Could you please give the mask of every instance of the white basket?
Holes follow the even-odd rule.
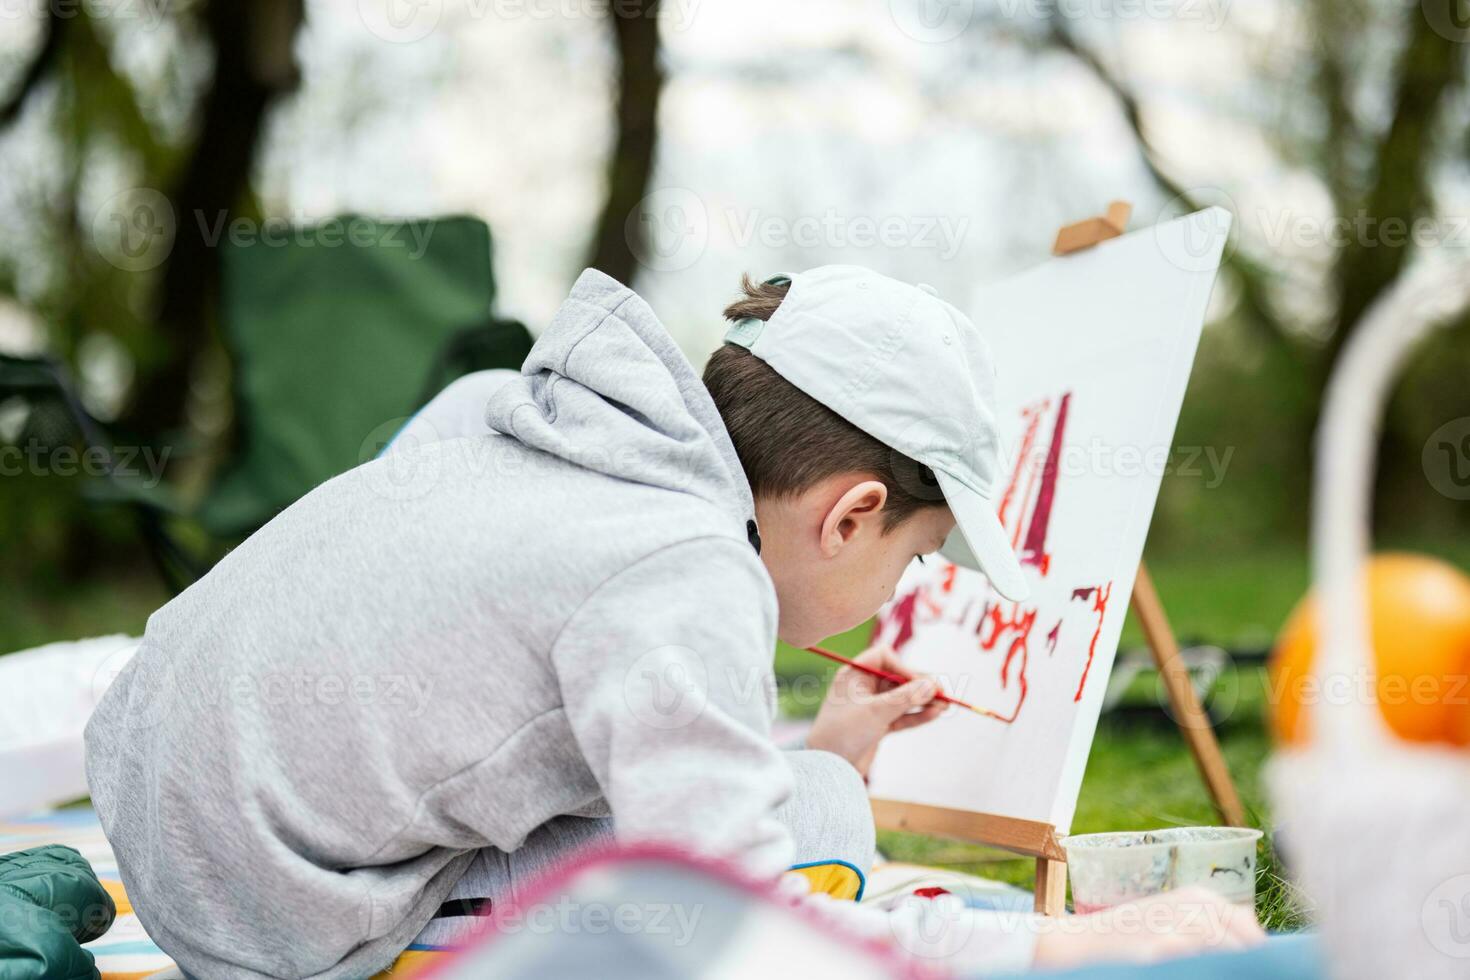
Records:
[[[1281,753],[1269,764],[1268,778],[1287,855],[1315,907],[1329,969],[1334,980],[1381,980],[1398,977],[1432,980],[1470,977],[1470,752],[1414,746],[1393,737],[1368,697],[1325,697],[1312,710],[1313,746]],[[1391,384],[1409,350],[1450,310],[1460,308],[1470,294],[1470,265],[1420,267],[1374,306],[1351,339],[1328,386],[1314,472],[1312,555],[1313,581],[1321,602],[1320,690],[1356,691],[1371,674],[1365,584],[1361,572],[1369,550],[1371,489],[1378,427]]]

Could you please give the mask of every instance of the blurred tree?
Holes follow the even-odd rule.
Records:
[[[0,127],[16,126],[29,106],[52,115],[56,131],[64,135],[63,165],[69,177],[54,229],[64,230],[62,271],[55,279],[56,288],[37,306],[53,321],[72,321],[71,343],[60,337],[55,350],[65,356],[85,329],[118,329],[115,323],[84,323],[90,314],[132,308],[153,328],[131,335],[134,376],[122,422],[141,439],[158,443],[183,424],[191,368],[208,342],[212,302],[218,274],[218,250],[206,231],[225,221],[249,199],[248,178],[269,100],[295,87],[297,76],[292,46],[303,15],[301,0],[254,0],[250,4],[215,0],[157,12],[157,23],[131,25],[131,31],[93,18],[87,5],[48,4],[34,55],[0,108]],[[78,200],[89,191],[85,171],[99,153],[110,154],[129,167],[134,188],[160,188],[173,212],[172,244],[160,278],[148,268],[119,269],[92,260],[100,246]],[[164,26],[203,41],[209,78],[184,114],[194,122],[172,146],[151,104],[158,99],[112,67],[122,61],[115,48],[138,41],[140,31],[159,31]],[[125,302],[93,306],[84,299],[99,289]],[[41,97],[49,89],[60,93],[54,101]],[[148,221],[163,219],[145,207]]]
[[[1324,385],[1342,349],[1372,304],[1387,292],[1415,259],[1441,244],[1454,220],[1435,201],[1434,176],[1447,163],[1465,163],[1465,136],[1451,123],[1466,81],[1465,31],[1453,0],[1383,6],[1367,0],[1344,3],[1313,0],[1302,7],[1304,35],[1310,39],[1305,114],[1315,125],[1293,127],[1291,152],[1301,154],[1324,183],[1334,214],[1323,227],[1346,232],[1332,237],[1321,324],[1304,330],[1301,316],[1288,310],[1279,267],[1238,247],[1226,259],[1226,270],[1238,293],[1237,315],[1266,347],[1265,357],[1293,361],[1309,398],[1301,412],[1280,419],[1305,464]],[[1148,170],[1162,192],[1190,210],[1210,203],[1175,177],[1149,137],[1146,106],[1123,72],[1081,37],[1055,12],[1046,22],[1048,43],[1082,62],[1115,96]],[[1359,68],[1365,26],[1380,19],[1401,37],[1377,90],[1364,97],[1364,83],[1377,77]],[[1410,473],[1423,500],[1418,442],[1400,427],[1388,426],[1379,454],[1380,485],[1387,473]],[[1282,473],[1281,495],[1297,500],[1304,516],[1309,466]],[[1379,494],[1380,517],[1403,516],[1398,493]],[[1455,406],[1436,396],[1441,421],[1454,417]],[[1413,231],[1427,220],[1433,230],[1425,243]],[[1416,376],[1426,389],[1443,390],[1420,370]],[[1448,319],[1465,320],[1470,311],[1459,311]],[[1376,45],[1387,43],[1382,33],[1372,33]],[[1377,115],[1363,106],[1384,106]]]
[[[1326,183],[1338,218],[1349,229],[1378,229],[1344,235],[1332,258],[1334,295],[1329,298],[1328,322],[1320,337],[1305,336],[1271,298],[1273,270],[1236,250],[1227,265],[1238,281],[1244,314],[1270,337],[1293,346],[1313,368],[1319,385],[1326,378],[1340,349],[1369,306],[1394,283],[1412,255],[1415,241],[1407,233],[1417,218],[1436,217],[1430,183],[1433,167],[1447,155],[1460,156],[1465,149],[1458,135],[1443,127],[1449,97],[1464,84],[1466,45],[1440,32],[1418,6],[1401,7],[1406,38],[1384,95],[1393,110],[1387,127],[1364,126],[1349,107],[1356,100],[1349,88],[1360,81],[1344,62],[1342,31],[1334,22],[1342,17],[1342,5],[1314,3],[1308,6],[1319,60],[1312,70],[1323,128],[1306,151]],[[1079,40],[1059,16],[1050,20],[1050,41],[1085,64],[1116,96],[1123,114],[1137,141],[1149,171],[1164,193],[1190,208],[1208,204],[1174,178],[1150,141],[1140,98],[1106,60]],[[1389,246],[1384,240],[1384,225],[1407,229],[1402,246]],[[1453,6],[1456,0],[1425,0],[1425,4]]]
[[[300,0],[202,1],[187,4],[104,7],[58,3],[38,5],[35,39],[8,89],[0,91],[0,134],[17,165],[3,175],[10,202],[3,217],[10,248],[0,259],[0,287],[45,328],[38,346],[72,367],[80,377],[89,408],[129,433],[127,440],[150,448],[157,469],[177,454],[195,364],[213,341],[211,305],[217,281],[217,239],[204,233],[250,205],[248,179],[268,102],[295,84],[294,38],[303,16]],[[32,452],[24,472],[2,482],[0,509],[28,516],[0,527],[4,552],[27,557],[9,570],[26,578],[40,569],[69,579],[137,544],[131,522],[88,506],[81,498],[89,481],[71,478],[79,469],[56,461],[76,458],[76,439],[49,410],[24,417],[16,442]],[[157,235],[169,211],[168,237]]]
[[[659,0],[630,0],[609,5],[606,17],[614,38],[619,68],[615,143],[607,165],[607,193],[593,240],[589,265],[624,283],[631,283],[648,232],[634,215],[647,191],[657,143],[657,115],[664,78],[660,63]]]
[[[219,250],[206,229],[224,226],[250,196],[249,177],[268,104],[295,87],[299,79],[293,52],[294,39],[303,17],[302,0],[251,0],[247,3],[212,0],[203,11],[205,34],[213,56],[213,78],[198,107],[198,133],[169,194],[178,225],[160,287],[157,323],[161,344],[155,357],[143,361],[124,422],[147,438],[158,439],[183,423],[193,368],[207,345],[219,281]]]

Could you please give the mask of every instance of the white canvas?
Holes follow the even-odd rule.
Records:
[[[957,568],[936,556],[910,566],[893,599],[880,613],[877,639],[894,643],[913,669],[938,674],[945,691],[991,713],[985,718],[957,708],[933,724],[885,739],[869,776],[872,796],[1045,822],[1069,829],[1088,754],[1229,225],[1229,213],[1213,208],[1105,242],[978,289],[968,313],[992,343],[998,364],[999,418],[1011,468],[996,498],[1033,592],[1022,604],[1001,599],[980,574]]]

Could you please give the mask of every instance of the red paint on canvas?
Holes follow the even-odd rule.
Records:
[[[1035,623],[1037,612],[1035,608],[1023,609],[1019,603],[1013,603],[1010,617],[1003,614],[1000,603],[990,607],[978,631],[980,648],[988,651],[994,650],[1004,636],[1011,634],[1000,669],[1001,686],[1005,688],[1010,686],[1012,666],[1016,667],[1018,697],[1015,708],[1009,716],[992,713],[998,720],[1013,723],[1024,705],[1029,689],[1026,673],[1029,658],[1028,643],[1031,630]],[[985,634],[984,628],[987,623],[991,626],[989,636]]]
[[[897,624],[897,631],[891,644],[896,651],[901,649],[912,638],[914,630],[914,616],[919,592],[917,588],[898,599],[892,607],[887,620]]]
[[[1090,641],[1085,666],[1074,697],[1074,702],[1080,701],[1091,669],[1107,606],[1111,593],[1112,582],[1110,581],[1101,586],[1085,589],[1074,590],[1073,597],[1086,599],[1090,595],[1093,600],[1093,611],[1097,613],[1097,622]]]
[[[932,618],[940,616],[944,608],[943,603],[930,598],[927,585],[921,584],[896,599],[886,612],[880,615],[878,629],[880,633],[886,632],[891,628],[895,630],[891,645],[895,651],[901,650],[913,637],[919,612],[923,610]]]
[[[1019,484],[1023,471],[1028,468],[1028,464],[1039,426],[1049,401],[1045,400],[1022,410],[1025,427],[1020,445],[1006,490],[1002,497],[998,513],[1001,524],[1006,527],[1010,514],[1010,508],[1015,499],[1015,492]],[[1018,534],[1021,520],[1017,520],[1015,529]]]
[[[1039,568],[1043,577],[1049,571],[1051,555],[1046,550],[1046,540],[1060,466],[1060,459],[1071,396],[1071,392],[1063,393],[1059,404],[1047,456],[1042,473],[1040,486],[1028,529],[1025,543],[1018,556],[1022,564],[1030,564]]]
[[[1061,461],[1071,417],[1071,391],[1054,398],[1041,399],[1022,410],[1022,433],[1017,453],[998,506],[998,515],[1023,564],[1037,568],[1043,577],[1051,572],[1053,553],[1048,550],[1049,531],[1061,480]],[[982,711],[1004,723],[1014,723],[1024,706],[1028,695],[1029,639],[1042,607],[1008,602],[989,589],[973,628],[979,652],[1001,654],[996,668],[1001,689],[1016,692],[1017,699],[1009,714]],[[891,637],[894,649],[902,649],[928,624],[941,621],[960,626],[971,621],[979,596],[972,594],[954,602],[958,570],[951,562],[936,576],[926,576],[923,582],[891,603],[880,619],[880,632]],[[1089,677],[1111,593],[1111,583],[1071,589],[1070,600],[1085,602],[1096,617],[1073,702],[1080,701]],[[1066,609],[1043,635],[1048,657],[1055,657],[1060,644]],[[1044,424],[1051,430],[1043,455],[1039,444]]]

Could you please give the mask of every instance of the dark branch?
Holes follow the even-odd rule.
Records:
[[[1439,31],[1418,5],[1404,11],[1409,20],[1408,40],[1400,56],[1392,95],[1393,117],[1382,138],[1372,150],[1368,172],[1371,184],[1352,213],[1344,213],[1352,230],[1337,257],[1334,271],[1340,299],[1330,334],[1324,368],[1329,368],[1352,330],[1372,304],[1396,280],[1409,260],[1413,243],[1408,234],[1417,219],[1432,213],[1430,170],[1436,158],[1433,149],[1444,102],[1457,89],[1463,64],[1463,45]]]
[[[1313,85],[1322,103],[1326,132],[1313,157],[1322,175],[1338,216],[1347,213],[1354,197],[1353,151],[1360,143],[1360,134],[1348,100],[1351,81],[1346,66],[1342,39],[1351,35],[1360,24],[1343,24],[1351,5],[1338,3],[1333,0],[1314,0],[1310,8],[1316,27],[1316,61]]]
[[[49,12],[43,27],[41,43],[14,91],[0,107],[0,128],[8,127],[19,118],[25,102],[38,87],[57,62],[62,45],[65,20],[59,13],[60,7],[56,4],[47,4]]]
[[[1166,196],[1178,200],[1190,210],[1198,210],[1202,205],[1189,191],[1166,171],[1145,131],[1139,98],[1102,60],[1096,53],[1079,42],[1057,16],[1049,20],[1049,40],[1051,45],[1081,62],[1114,97],[1139,149],[1141,157],[1154,182]],[[1240,309],[1247,321],[1256,325],[1269,342],[1295,347],[1280,317],[1273,310],[1268,294],[1269,272],[1236,249],[1226,257],[1225,265],[1238,281]]]
[[[636,270],[638,254],[647,232],[640,223],[629,228],[629,218],[645,195],[654,160],[657,138],[657,114],[663,83],[660,57],[658,0],[643,0],[635,4],[613,4],[607,11],[620,66],[616,112],[616,138],[607,169],[607,194],[594,237],[588,264],[624,283],[630,282]]]

